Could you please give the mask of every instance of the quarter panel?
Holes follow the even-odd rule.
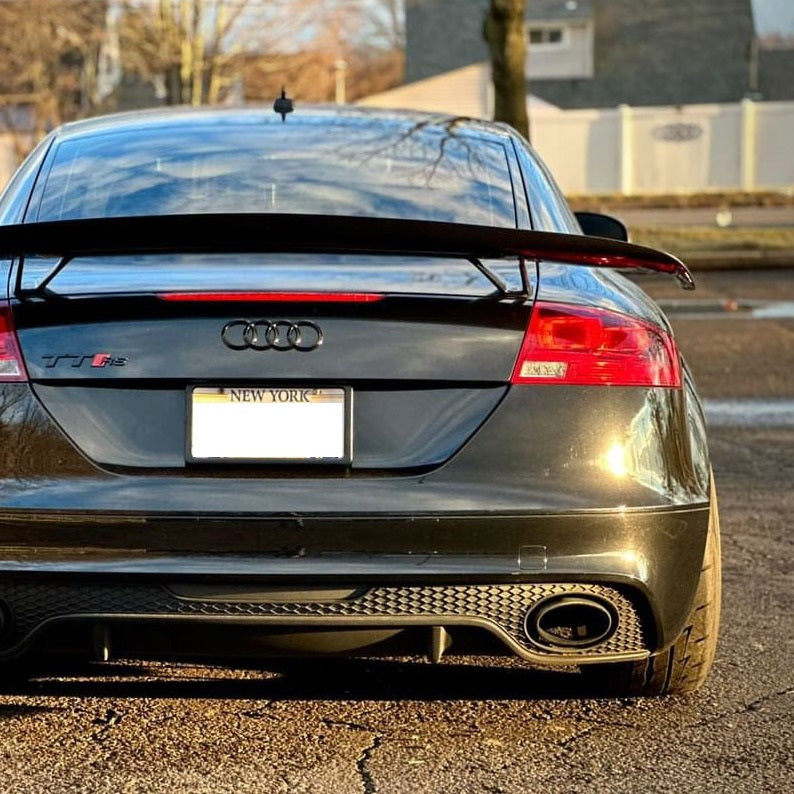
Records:
[[[702,460],[704,449],[693,449],[687,421],[685,396],[681,390],[661,388],[555,386],[514,386],[484,427],[437,476],[475,483],[498,472],[497,492],[521,494],[526,505],[542,503],[551,508],[565,510],[696,504],[708,502],[708,487],[699,478],[695,463]]]
[[[670,331],[669,323],[661,310],[643,290],[624,275],[619,272],[574,266],[550,262],[540,262],[539,267],[539,279],[538,300],[545,301],[597,306],[636,317]]]

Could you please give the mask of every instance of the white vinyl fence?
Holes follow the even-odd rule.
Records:
[[[538,110],[531,117],[532,142],[551,169],[564,191],[569,194],[613,193],[634,194],[686,193],[728,190],[794,190],[794,102],[756,102],[745,100],[735,104],[717,104],[670,107],[627,107],[598,110]]]

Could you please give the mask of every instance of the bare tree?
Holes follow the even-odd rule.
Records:
[[[301,0],[301,4],[311,12],[313,29],[310,36],[302,32],[300,49],[292,48],[289,35],[273,42],[267,47],[259,46],[242,53],[240,57],[245,100],[265,101],[273,97],[285,84],[293,96],[302,101],[329,101],[339,97],[338,79],[344,80],[344,97],[349,101],[400,85],[404,75],[404,19],[401,0],[325,0],[319,4]]]
[[[257,62],[259,73],[273,74],[301,62],[306,63],[310,84],[315,84],[320,52],[335,60],[344,56],[348,37],[359,9],[359,0],[201,0],[126,0],[122,34],[125,68],[158,86],[163,91],[167,104],[212,104],[222,100],[231,88],[242,81],[248,63]]]
[[[228,84],[230,67],[234,57],[235,46],[229,42],[253,5],[249,0],[127,0],[124,4],[124,14],[121,26],[122,49],[125,71],[139,75],[163,93],[167,104],[200,104],[218,102]]]
[[[360,36],[370,47],[383,50],[392,51],[403,48],[405,44],[405,24],[403,0],[369,0],[365,3],[361,0],[352,0],[359,13],[360,23],[358,28]]]
[[[33,109],[37,137],[41,136],[47,128],[77,117],[87,115],[102,106],[103,97],[98,89],[99,58],[107,33],[107,0],[4,0],[0,5],[0,104],[5,106],[26,105]]]
[[[7,129],[28,116],[16,110],[23,105],[31,108],[35,139],[62,122],[113,108],[114,98],[101,90],[103,57],[109,38],[119,35],[124,72],[137,75],[155,87],[168,104],[216,104],[238,87],[254,98],[284,83],[301,99],[333,99],[334,69],[342,60],[346,63],[347,95],[350,99],[397,84],[401,78],[404,25],[401,0],[118,0],[0,0],[0,113]],[[17,136],[21,155],[30,146],[26,136]]]
[[[526,63],[526,41],[524,24],[525,0],[491,0],[484,24],[484,36],[490,48],[494,89],[494,119],[508,123],[529,139],[529,123],[527,111],[527,90],[525,73]]]

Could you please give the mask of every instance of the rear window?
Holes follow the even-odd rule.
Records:
[[[61,269],[49,285],[51,292],[64,297],[104,294],[130,294],[176,292],[249,292],[253,291],[294,292],[306,291],[329,292],[363,291],[396,294],[449,295],[481,297],[494,294],[494,287],[468,260],[406,256],[285,254],[157,254],[152,255],[76,257]],[[33,288],[59,264],[58,258],[25,257],[23,288]],[[521,288],[520,273],[515,260],[486,260],[482,262],[514,291]]]
[[[505,147],[497,140],[490,140],[457,129],[386,123],[330,124],[325,123],[216,125],[130,130],[62,141],[53,149],[36,219],[44,221],[115,216],[260,212],[365,216],[444,221],[493,226],[516,227],[516,215]]]

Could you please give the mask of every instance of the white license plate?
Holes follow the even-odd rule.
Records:
[[[348,462],[350,457],[349,434],[349,396],[343,388],[197,387],[190,390],[189,431],[187,458],[192,461],[217,460],[248,462],[262,461],[279,462],[303,461],[310,462]]]

